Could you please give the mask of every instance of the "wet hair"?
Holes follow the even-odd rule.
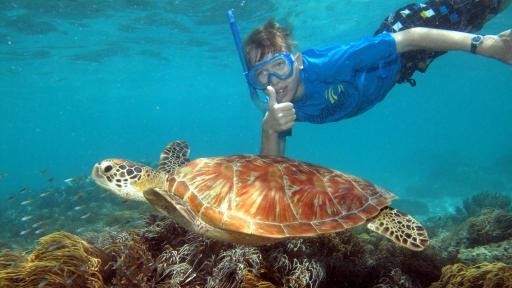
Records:
[[[251,66],[265,58],[267,55],[282,52],[291,52],[294,45],[290,38],[291,36],[291,30],[280,26],[275,20],[271,19],[261,26],[253,30],[244,42],[244,48],[249,66]]]

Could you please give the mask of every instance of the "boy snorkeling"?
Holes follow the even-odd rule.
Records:
[[[414,86],[415,82],[411,77],[415,71],[424,72],[435,58],[451,50],[465,51],[497,59],[508,64],[512,64],[512,31],[508,30],[496,35],[481,36],[469,33],[477,31],[490,19],[508,6],[512,0],[431,0],[420,4],[410,4],[398,10],[384,21],[373,37],[345,46],[338,45],[317,49],[310,49],[300,53],[292,54],[292,46],[289,32],[272,20],[252,31],[244,43],[244,48],[248,67],[247,80],[252,87],[263,91],[268,97],[267,111],[263,119],[262,130],[261,154],[279,156],[284,155],[286,137],[279,136],[286,133],[298,121],[317,123],[333,122],[356,116],[366,111],[382,100],[395,84],[407,82]]]

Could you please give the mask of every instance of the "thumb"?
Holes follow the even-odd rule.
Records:
[[[498,36],[498,37],[503,38],[511,38],[512,36],[512,29],[508,29],[510,30],[507,30],[503,32],[501,32]]]
[[[276,95],[275,89],[272,86],[268,85],[265,91],[269,98],[268,105],[269,103],[269,107],[274,105],[277,104]]]

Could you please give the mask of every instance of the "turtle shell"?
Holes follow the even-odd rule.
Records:
[[[223,157],[197,159],[188,163],[168,178],[168,191],[182,199],[203,222],[220,229],[274,238],[309,236],[339,231],[364,223],[378,214],[381,209],[387,206],[396,196],[362,179],[333,170],[283,157],[266,157],[251,155],[238,155]]]

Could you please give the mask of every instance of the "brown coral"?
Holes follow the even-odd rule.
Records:
[[[484,263],[477,265],[468,267],[462,264],[457,264],[445,266],[442,270],[442,275],[440,280],[432,284],[429,288],[475,288],[479,287],[486,288],[508,288],[512,287],[512,267],[497,261],[496,263]]]
[[[63,232],[57,232],[39,239],[39,246],[26,258],[9,253],[4,253],[1,258],[0,263],[13,263],[8,267],[3,266],[0,272],[0,287],[61,287],[65,286],[80,287],[104,287],[101,273],[102,269],[102,259],[106,259],[106,255],[100,250],[90,245],[75,235]]]

